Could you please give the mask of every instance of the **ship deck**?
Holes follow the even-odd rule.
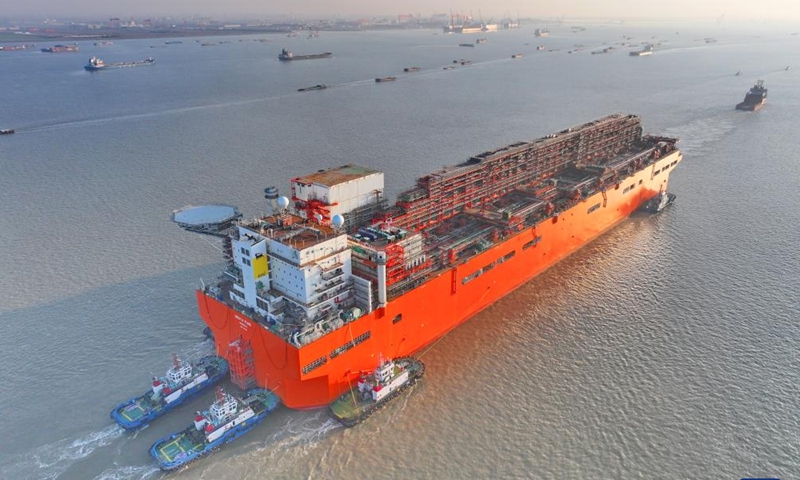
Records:
[[[175,461],[177,457],[189,451],[193,450],[196,446],[187,433],[182,433],[175,438],[158,447],[157,451],[162,460],[170,463]]]
[[[134,403],[119,409],[119,415],[129,422],[134,422],[139,420],[145,415],[146,411],[142,405],[143,399],[139,399]]]
[[[348,419],[355,418],[360,414],[363,407],[372,402],[361,400],[357,388],[353,387],[350,390],[341,396],[330,405],[330,411],[338,418]]]

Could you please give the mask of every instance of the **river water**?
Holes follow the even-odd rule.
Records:
[[[203,337],[192,290],[224,268],[217,242],[184,232],[169,222],[169,212],[187,204],[229,202],[250,216],[265,210],[261,190],[271,184],[287,193],[289,178],[351,162],[384,170],[390,199],[423,174],[489,149],[551,133],[616,112],[640,114],[646,132],[680,137],[685,160],[670,176],[677,203],[658,216],[636,215],[453,331],[425,352],[426,378],[409,393],[355,429],[342,429],[322,411],[279,410],[246,436],[173,476],[177,479],[304,478],[686,478],[797,477],[800,473],[798,374],[800,263],[800,203],[796,132],[800,130],[798,72],[784,67],[800,64],[800,39],[791,31],[757,26],[745,31],[724,25],[692,30],[642,25],[597,26],[576,33],[567,26],[552,27],[549,38],[534,38],[532,28],[486,34],[488,43],[471,48],[457,46],[478,36],[446,36],[434,31],[323,33],[316,39],[270,35],[192,39],[162,47],[164,40],[125,40],[103,48],[81,41],[81,53],[0,52],[0,128],[16,128],[17,134],[0,137],[0,348],[4,360],[0,378],[0,477],[12,479],[161,479],[146,450],[156,439],[189,423],[192,412],[211,403],[210,392],[138,433],[123,432],[107,416],[114,405],[147,389],[151,375],[165,372],[172,352],[194,358],[213,348]],[[765,79],[770,95],[767,106],[756,114],[733,110],[756,79]],[[154,66],[89,73],[81,68],[91,54],[110,62],[157,58]],[[619,42],[660,42],[652,57],[629,57],[627,45],[597,56],[589,53]],[[299,54],[332,51],[332,59],[283,64],[275,59],[283,46]],[[324,91],[295,92],[320,82],[333,87]],[[396,75],[396,83],[375,84],[374,77]],[[461,57],[474,63],[443,70]],[[401,73],[407,66],[421,66],[419,73]]]

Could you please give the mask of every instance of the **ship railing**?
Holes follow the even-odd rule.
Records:
[[[340,279],[330,282],[326,282],[325,284],[321,285],[314,289],[314,292],[321,295],[332,290],[338,286],[346,283],[344,279],[340,278]]]
[[[340,262],[337,262],[333,264],[326,267],[321,267],[320,265],[320,269],[324,272],[328,272],[344,266],[344,264]]]
[[[321,276],[322,280],[327,281],[329,281],[335,279],[335,278],[343,276],[345,273],[343,268],[340,267],[338,268],[332,272],[327,272],[322,274]]]

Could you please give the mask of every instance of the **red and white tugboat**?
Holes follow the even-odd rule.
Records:
[[[423,376],[425,368],[423,363],[411,357],[399,358],[392,361],[381,357],[380,362],[374,372],[360,377],[356,387],[353,387],[338,398],[329,406],[329,413],[346,427],[351,427],[363,421],[377,409],[397,396],[404,390],[412,385]]]

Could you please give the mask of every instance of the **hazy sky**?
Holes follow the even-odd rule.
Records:
[[[392,2],[383,0],[127,0],[0,0],[0,16],[15,15],[38,16],[95,16],[102,19],[111,16],[149,16],[209,14],[233,17],[239,14],[266,17],[291,14],[306,16],[312,15],[329,16],[339,14],[345,16],[395,15],[401,13],[417,13],[425,15],[455,11],[470,13],[477,17],[480,10],[484,20],[501,18],[507,12],[513,17],[553,17],[563,15],[570,17],[628,18],[643,17],[688,18],[716,19],[724,14],[726,20],[749,19],[758,20],[773,19],[777,20],[800,19],[800,1],[796,0],[530,0],[409,0]]]

